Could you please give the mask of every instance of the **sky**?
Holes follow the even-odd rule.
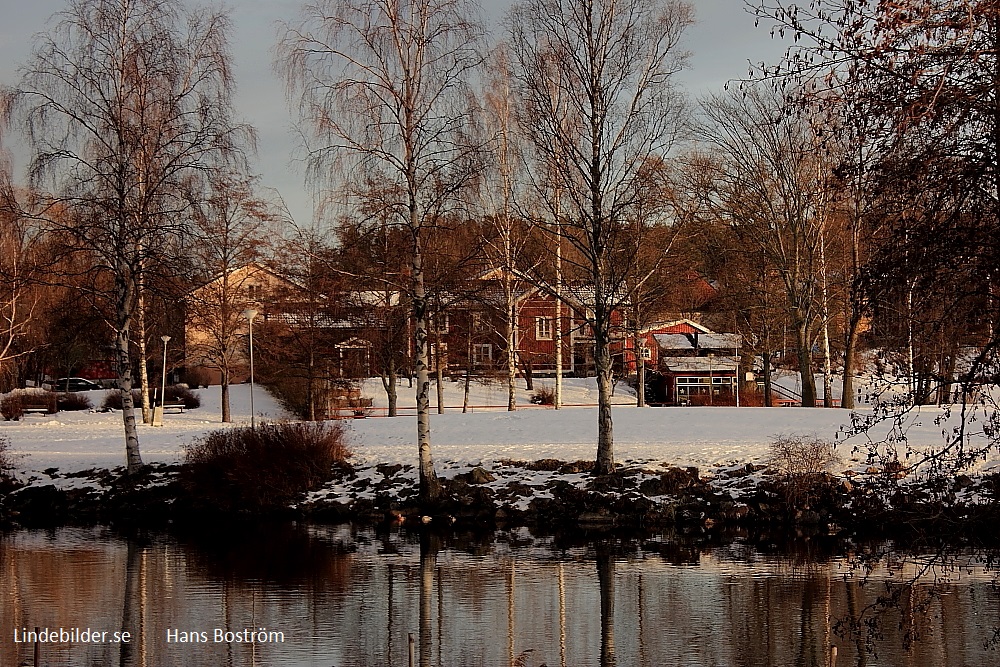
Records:
[[[276,191],[286,203],[295,222],[300,225],[310,225],[313,215],[312,195],[305,185],[298,134],[285,95],[284,86],[273,70],[273,50],[280,21],[295,21],[305,0],[232,0],[222,6],[229,8],[233,25],[231,40],[237,84],[236,104],[238,117],[256,128],[258,135],[258,153],[254,165],[263,185]],[[748,62],[777,61],[785,46],[770,37],[767,27],[754,28],[754,18],[744,10],[743,0],[693,0],[697,22],[686,34],[684,47],[690,54],[689,68],[681,74],[681,80],[692,97],[722,90],[726,81],[747,76]],[[3,19],[0,29],[0,85],[13,85],[17,79],[17,68],[27,60],[31,50],[33,35],[45,31],[49,17],[66,7],[66,0],[0,0]],[[27,157],[14,133],[3,137],[3,145],[12,153],[16,178],[21,180]],[[499,30],[499,20],[511,6],[513,0],[483,0],[485,14],[494,32]]]

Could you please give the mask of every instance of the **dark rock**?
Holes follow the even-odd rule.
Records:
[[[495,481],[496,479],[494,475],[481,467],[477,467],[467,473],[456,475],[456,479],[462,480],[468,484],[477,485],[485,484]]]
[[[564,462],[559,460],[549,458],[551,459],[542,459],[528,463],[525,467],[529,470],[536,471],[543,471],[554,472],[560,470],[565,465]]]
[[[646,479],[641,483],[639,488],[644,494],[652,496],[663,495],[677,495],[692,488],[700,483],[697,468],[682,469],[678,468],[671,468],[660,474],[659,478]]]
[[[595,463],[593,460],[585,461],[581,460],[571,463],[564,464],[558,471],[562,474],[569,474],[588,473],[593,471],[595,467]]]
[[[388,479],[394,476],[403,469],[403,464],[390,464],[380,463],[375,466],[376,471]]]
[[[534,489],[527,485],[517,481],[509,483],[506,488],[508,495],[513,496],[526,497],[534,495]]]

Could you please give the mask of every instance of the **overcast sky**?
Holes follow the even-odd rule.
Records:
[[[295,160],[298,141],[280,80],[273,74],[272,55],[279,21],[295,19],[303,0],[234,0],[223,5],[230,9],[234,30],[231,38],[238,89],[236,101],[238,116],[256,127],[259,137],[257,168],[265,185],[278,191],[288,205],[297,223],[308,224],[312,215],[311,197],[303,183],[303,169]],[[744,11],[743,0],[694,0],[698,23],[686,33],[685,48],[691,53],[690,68],[681,77],[692,97],[721,90],[726,81],[747,76],[748,61],[774,61],[781,55],[782,45],[771,38],[766,27],[754,28],[754,18]],[[65,0],[0,0],[3,19],[0,29],[0,82],[7,85],[15,84],[17,67],[25,62],[30,52],[33,34],[46,30],[48,18],[65,6]],[[484,0],[486,15],[495,24],[512,4],[512,0]],[[13,152],[16,172],[19,176],[24,170],[24,153],[17,148],[18,136],[4,137],[4,144]]]

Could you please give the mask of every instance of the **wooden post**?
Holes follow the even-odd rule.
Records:
[[[835,667],[836,665],[837,657],[838,653],[838,649],[836,645],[831,645],[830,650],[829,667]]]
[[[408,634],[408,661],[409,667],[415,667],[415,640],[412,632]]]

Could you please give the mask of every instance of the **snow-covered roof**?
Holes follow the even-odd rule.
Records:
[[[349,319],[337,318],[322,314],[316,315],[311,315],[308,313],[277,313],[270,315],[270,319],[281,322],[293,327],[307,327],[311,326],[321,329],[337,329],[357,327],[359,323]]]
[[[737,349],[741,343],[741,335],[733,333],[700,333],[696,336],[692,334],[654,334],[654,338],[661,350],[673,351],[688,350],[724,350]]]

